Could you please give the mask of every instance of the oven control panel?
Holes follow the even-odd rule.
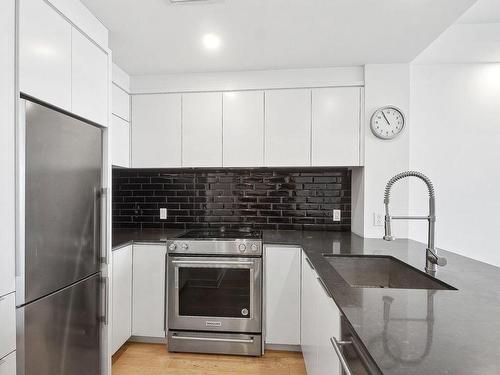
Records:
[[[262,256],[262,240],[256,240],[239,239],[233,240],[191,240],[175,239],[167,241],[167,248],[169,253],[203,255],[217,255],[221,254],[226,255],[235,255],[258,256]]]

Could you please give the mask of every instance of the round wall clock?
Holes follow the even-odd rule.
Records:
[[[405,120],[403,112],[399,109],[395,107],[391,106],[387,106],[379,109],[374,112],[371,118],[370,123],[371,130],[373,134],[377,137],[381,139],[387,140],[392,139],[399,135],[403,131],[405,124]]]

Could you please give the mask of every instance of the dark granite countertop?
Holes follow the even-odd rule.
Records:
[[[185,232],[185,230],[172,229],[162,230],[133,230],[122,229],[118,230],[113,230],[112,235],[112,250],[116,250],[122,247],[126,246],[135,242],[148,243],[160,243],[164,242],[168,239],[175,237]]]
[[[459,290],[435,290],[437,291],[379,288],[354,288],[348,285],[323,256],[323,253],[353,255],[390,255],[420,270],[425,267],[425,245],[415,241],[402,239],[391,242],[375,239],[366,239],[348,232],[284,231],[264,231],[263,244],[297,245],[304,249],[335,301],[378,366],[385,375],[421,375],[500,374],[500,269],[441,249],[439,253],[448,259],[448,265],[439,269],[436,277]],[[156,242],[175,236],[183,231],[154,231],[124,232],[113,238],[114,247],[129,241]]]

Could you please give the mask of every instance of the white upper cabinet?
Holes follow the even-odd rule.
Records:
[[[20,65],[20,72],[19,76],[21,92],[25,93],[63,109],[71,111],[71,64],[72,26],[49,5],[44,0],[22,0],[20,4],[20,47],[19,51]]]
[[[126,167],[130,167],[130,127],[129,123],[118,117],[113,114],[111,128],[112,126],[112,165],[117,166]]]
[[[247,91],[245,92],[227,92],[223,94],[223,165],[226,167],[258,167],[264,165],[264,96],[263,91]]]
[[[72,112],[106,127],[108,123],[108,94],[110,82],[108,64],[108,55],[101,49],[77,30],[73,28],[72,38]]]
[[[222,93],[217,92],[215,93],[195,93],[183,94],[182,105],[182,167],[222,167]]]
[[[112,86],[112,113],[126,121],[130,121],[130,95],[121,88],[114,83]]]
[[[344,87],[340,88],[312,89],[312,166],[356,166],[360,165],[360,115],[361,89],[356,87]]]
[[[266,91],[265,96],[265,166],[309,166],[311,161],[310,156],[311,146],[310,142],[311,132],[311,90],[303,89],[294,89],[292,90],[280,90]]]
[[[181,94],[155,94],[153,95],[133,95],[132,100],[132,167],[137,168],[142,168],[181,167],[181,127]]]

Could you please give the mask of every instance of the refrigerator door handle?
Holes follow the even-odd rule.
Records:
[[[105,324],[103,325],[108,325],[109,321],[109,278],[107,277],[101,277],[101,282],[103,286],[103,304],[101,321]]]
[[[100,224],[101,222],[101,234],[100,238],[101,252],[101,262],[107,265],[109,264],[109,260],[107,243],[108,243],[107,239],[108,233],[108,196],[109,198],[108,188],[102,188],[100,192],[101,200],[101,205],[104,209],[100,211],[104,213],[101,217]]]

